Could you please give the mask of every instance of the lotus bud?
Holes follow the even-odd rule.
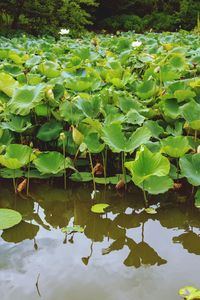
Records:
[[[33,148],[33,142],[30,142],[29,146],[32,148]]]
[[[83,141],[84,137],[80,131],[78,130],[73,126],[72,127],[72,134],[73,142],[74,140],[75,144],[80,145]]]
[[[66,139],[65,133],[63,132],[61,132],[60,135],[60,140],[63,141]]]
[[[37,156],[42,153],[39,149],[35,148],[34,150],[33,148],[33,153]]]
[[[200,144],[197,148],[197,153],[200,153]]]
[[[54,94],[51,88],[50,87],[47,91],[46,89],[45,95],[48,100],[53,100],[54,98]]]
[[[158,66],[154,69],[154,73],[160,73],[160,66]]]

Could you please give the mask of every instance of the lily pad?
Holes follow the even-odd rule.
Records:
[[[156,209],[155,209],[151,207],[147,208],[145,210],[146,213],[151,214],[157,214],[157,213]]]
[[[0,210],[0,230],[2,230],[10,228],[18,224],[22,221],[22,215],[18,212],[14,210],[10,209],[2,208]]]
[[[62,232],[65,233],[77,232],[82,233],[84,232],[84,228],[78,225],[73,225],[75,226],[68,226],[61,229]]]
[[[108,206],[109,208],[109,205],[104,203],[100,203],[102,204],[96,204],[91,207],[91,210],[92,212],[102,214],[100,213],[105,213],[105,210]]]

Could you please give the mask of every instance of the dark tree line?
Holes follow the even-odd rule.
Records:
[[[156,30],[175,30],[179,28],[190,29],[194,28],[197,18],[197,13],[200,12],[200,0],[5,0],[0,0],[0,22],[1,28],[14,30],[18,29],[25,30],[34,34],[43,33],[55,33],[62,27],[77,31],[90,27],[92,23],[94,29],[122,30],[133,30],[140,31],[147,30],[151,27]]]

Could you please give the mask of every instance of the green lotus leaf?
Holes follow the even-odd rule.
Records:
[[[179,162],[182,173],[183,176],[186,177],[190,184],[194,185],[195,186],[199,186],[200,184],[200,153],[196,153],[198,154],[187,154],[184,156],[180,158]]]
[[[129,123],[135,125],[135,124],[140,125],[144,122],[145,118],[145,117],[140,114],[140,112],[139,114],[137,110],[133,109],[132,109],[127,113],[126,118],[127,119],[125,119],[127,123]]]
[[[90,133],[85,137],[84,142],[86,145],[88,149],[91,153],[98,153],[102,152],[103,148],[104,150],[105,145],[100,143],[99,141],[99,137],[97,133],[93,132],[91,133]]]
[[[162,101],[160,106],[161,106],[162,109],[164,113],[164,115],[173,119],[176,119],[180,114],[180,110],[179,105],[176,99],[166,99]]]
[[[73,181],[78,182],[88,182],[92,181],[92,176],[90,172],[77,172],[73,173],[69,178]]]
[[[13,77],[8,74],[4,73],[0,73],[0,91],[4,92],[7,96],[11,97],[12,96],[15,89],[16,88],[17,88],[19,84],[18,83]]]
[[[59,65],[56,63],[51,61],[48,61],[41,63],[38,67],[39,72],[45,76],[49,78],[55,78],[59,76],[60,74]]]
[[[176,120],[172,126],[168,125],[166,129],[166,132],[171,135],[176,136],[181,136],[183,132],[183,124],[184,124],[182,120],[177,120],[177,122]],[[189,139],[188,137],[188,141],[189,143]]]
[[[182,106],[181,110],[182,114],[185,119],[189,124],[190,127],[195,130],[200,130],[200,104],[199,104],[194,101],[192,101]]]
[[[156,209],[152,208],[153,207],[149,207],[145,209],[145,212],[149,214],[157,214],[157,213]]]
[[[156,195],[159,194],[167,192],[169,189],[173,188],[173,184],[174,184],[173,180],[168,176],[160,176],[162,177],[156,176],[150,176],[150,177],[144,180],[140,187],[146,191],[150,194]]]
[[[31,67],[36,65],[40,63],[41,61],[41,57],[36,55],[34,55],[29,59],[27,60],[25,64],[27,67]]]
[[[177,102],[182,102],[187,100],[189,99],[193,99],[196,95],[196,93],[190,90],[176,90],[174,93],[174,97],[179,101]]]
[[[95,213],[101,213],[99,214],[104,213],[105,213],[105,210],[108,206],[109,208],[109,205],[104,203],[99,203],[101,204],[96,204],[91,207],[91,211]]]
[[[52,120],[42,125],[37,134],[37,138],[43,141],[48,142],[56,139],[60,136],[59,135],[63,129],[62,124],[56,121],[56,120]]]
[[[70,78],[66,81],[65,86],[68,89],[78,92],[93,91],[97,90],[100,86],[101,85],[101,81],[97,78],[93,77],[73,77],[75,78]]]
[[[32,86],[26,85],[15,90],[11,99],[8,103],[8,107],[11,113],[24,116],[29,114],[32,108],[33,109],[44,97],[44,93],[45,85],[41,84],[40,84],[36,86]]]
[[[101,177],[95,177],[95,182],[99,184],[110,184],[115,185],[121,180],[125,180],[123,179],[124,177],[124,175],[122,174],[117,174],[116,176],[108,177],[107,178]],[[129,183],[131,181],[131,177],[128,175],[125,176],[126,178],[126,183]]]
[[[31,161],[33,160],[35,156],[33,155],[32,150],[31,148],[25,145],[15,144],[11,144],[6,147],[6,152],[4,155],[0,155],[0,164],[1,164],[6,167],[13,170],[18,169],[26,165]]]
[[[36,106],[35,109],[35,113],[37,116],[44,117],[48,117],[49,113],[49,106],[46,104],[40,104]]]
[[[0,135],[0,145],[8,145],[12,142],[13,138],[13,137],[10,131],[6,129],[5,130],[1,129],[0,130],[2,130],[1,134]]]
[[[158,88],[155,81],[151,80],[146,80],[148,81],[144,81],[137,87],[136,94],[137,94],[139,98],[144,99],[142,100],[148,99],[157,95],[158,91]]]
[[[84,228],[79,225],[76,225],[72,226],[68,226],[61,229],[62,232],[65,233],[77,232],[82,233],[84,232]]]
[[[77,107],[83,112],[86,117],[93,118],[94,120],[99,113],[100,109],[101,99],[98,97],[93,97],[89,99],[86,99],[79,97],[76,102]]]
[[[20,213],[14,210],[10,209],[0,208],[0,230],[2,230],[10,228],[18,224],[22,221],[22,217]]]
[[[102,138],[104,141],[110,148],[113,152],[118,153],[122,151],[125,151],[126,149],[127,140],[123,132],[122,133],[122,128],[121,124],[117,123],[113,123],[109,125],[105,125],[103,128],[103,134]]]
[[[160,78],[163,82],[172,81],[180,78],[180,75],[178,71],[177,73],[177,70],[169,64],[166,64],[160,67]]]
[[[7,122],[3,122],[0,124],[1,128],[6,129],[8,129],[14,132],[16,132],[21,133],[26,131],[27,129],[32,127],[32,124],[30,123],[30,119],[26,117],[18,116],[11,115],[10,120]]]
[[[125,163],[125,167],[130,171],[132,175],[132,179],[135,184],[140,186],[144,181],[145,180],[152,176],[156,176],[160,177],[168,175],[170,170],[170,163],[168,159],[161,154],[159,153],[154,153],[150,151],[147,147],[143,146],[142,146],[140,150],[136,152],[136,157],[134,161],[127,162]]]
[[[186,65],[185,57],[183,55],[179,54],[175,54],[170,58],[169,62],[171,66],[172,65],[174,68],[179,69],[184,69]]]
[[[33,163],[37,169],[41,174],[57,174],[60,172],[64,171],[65,168],[73,168],[73,166],[71,161],[69,158],[64,158],[64,157],[61,153],[54,151],[45,152],[40,154],[39,155],[33,162]],[[65,163],[64,160],[65,159]]]
[[[73,102],[65,101],[60,106],[60,116],[66,121],[72,124],[78,124],[83,118],[84,120],[84,115],[83,113]]]
[[[44,76],[39,75],[41,74],[36,74],[28,73],[26,76],[27,84],[30,85],[37,85],[41,83],[43,81],[44,77]]]
[[[11,169],[5,168],[1,168],[0,171],[0,177],[8,179],[17,178],[23,177],[24,176],[24,172],[22,170],[18,169],[17,168],[13,174],[13,170]]]
[[[182,288],[179,291],[179,295],[185,299],[188,300],[195,300],[200,299],[200,290],[199,290],[196,288],[192,286],[186,286]]]
[[[199,187],[195,195],[195,206],[198,208],[200,208],[200,189]]]
[[[171,136],[161,140],[162,149],[161,149],[163,153],[165,153],[171,157],[178,158],[184,156],[184,154],[188,152],[191,148],[188,141],[187,137],[181,136],[174,136],[176,137]]]
[[[143,127],[138,128],[130,137],[127,143],[125,152],[132,152],[140,146],[145,143],[148,142],[152,135],[150,130],[146,127],[143,126]]]
[[[163,127],[158,124],[158,122],[150,120],[149,120],[144,123],[144,127],[146,127],[150,130],[151,134],[152,137],[159,138],[160,135],[164,133],[164,131]]]
[[[142,144],[143,144],[150,140],[151,134],[150,130],[146,127],[141,127],[134,131],[132,135],[131,135],[129,139],[126,138],[122,130],[122,128],[121,124],[117,123],[113,123],[109,125],[105,125],[103,129],[103,134],[102,138],[104,141],[110,148],[113,152],[117,152],[118,153],[122,151],[127,152],[132,152]]]

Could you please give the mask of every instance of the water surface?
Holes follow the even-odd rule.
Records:
[[[41,182],[33,184],[31,190],[31,199],[24,196],[14,196],[10,185],[5,182],[1,184],[0,197],[0,207],[13,208],[22,213],[24,222],[10,229],[1,232],[0,247],[0,282],[1,300],[34,300],[38,299],[51,300],[133,300],[174,300],[179,299],[178,292],[179,288],[185,285],[200,287],[200,211],[187,204],[183,203],[184,197],[178,197],[173,193],[151,200],[151,204],[157,209],[157,215],[150,215],[145,212],[142,194],[138,191],[133,191],[125,194],[109,189],[102,189],[95,200],[91,200],[90,194],[92,187],[76,185],[66,190]],[[110,203],[108,213],[101,215],[93,214],[90,209],[94,203]],[[75,224],[84,227],[84,233],[78,233],[64,234],[60,229],[66,226],[71,226]]]

